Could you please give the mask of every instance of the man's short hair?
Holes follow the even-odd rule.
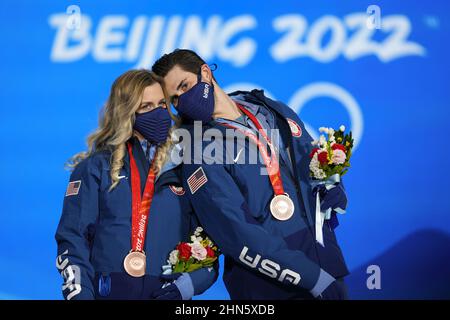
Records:
[[[156,61],[152,67],[152,71],[161,77],[165,77],[172,68],[178,65],[185,71],[191,72],[196,74],[199,73],[201,67],[205,62],[198,54],[191,50],[183,49],[177,49],[172,52],[168,54],[165,54]]]
[[[182,70],[196,74],[200,74],[201,66],[206,63],[197,53],[191,50],[185,49],[177,49],[172,52],[168,54],[165,54],[156,61],[152,67],[152,71],[161,77],[165,77],[177,64]],[[215,80],[214,75],[213,78]]]

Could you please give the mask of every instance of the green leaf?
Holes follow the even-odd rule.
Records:
[[[186,272],[192,272],[199,269],[203,267],[202,264],[197,263],[193,263],[195,264],[192,264],[183,271]]]
[[[209,264],[207,265],[212,265],[217,259],[217,257],[208,257],[210,258],[205,258],[202,262],[204,265]]]
[[[179,261],[174,267],[173,269],[173,273],[176,273],[183,272],[184,268],[184,262]]]

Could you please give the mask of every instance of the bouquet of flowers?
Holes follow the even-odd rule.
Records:
[[[337,219],[335,215],[331,215],[332,211],[342,214],[346,211],[339,206],[345,207],[346,203],[346,197],[341,186],[342,191],[337,188],[341,181],[341,177],[347,172],[350,165],[350,159],[354,141],[352,137],[352,133],[345,134],[345,128],[342,124],[338,130],[322,127],[318,129],[321,133],[327,134],[327,138],[322,134],[318,141],[312,141],[314,147],[310,154],[311,161],[309,166],[310,174],[312,178],[313,194],[316,198],[316,212],[315,216],[316,224],[316,241],[324,246],[322,230],[324,220],[330,220],[334,229],[338,224]],[[327,199],[334,199],[325,203],[324,199],[328,194]],[[328,207],[324,212],[321,208],[321,206]],[[328,195],[330,191],[333,195]]]
[[[314,179],[321,180],[327,179],[337,174],[342,177],[347,171],[350,166],[350,160],[353,143],[352,133],[344,134],[345,130],[345,126],[342,125],[337,131],[331,128],[320,127],[319,131],[328,135],[328,140],[323,134],[318,141],[313,141],[312,144],[317,147],[314,147],[310,155],[311,161],[309,166],[311,175]]]
[[[162,267],[163,269],[163,274],[167,274],[187,272],[191,272],[204,267],[212,267],[214,263],[220,255],[220,252],[217,246],[210,240],[201,227],[197,227],[194,233],[190,238],[190,242],[180,242],[176,247],[169,255],[168,264]]]

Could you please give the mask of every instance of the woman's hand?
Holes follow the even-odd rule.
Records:
[[[175,273],[173,274],[165,275],[161,275],[160,278],[166,281],[166,285],[161,289],[153,293],[153,298],[159,300],[190,300],[194,294],[194,290],[192,282],[189,273]]]

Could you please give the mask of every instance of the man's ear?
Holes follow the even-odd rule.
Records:
[[[203,64],[201,67],[201,71],[202,81],[209,82],[207,83],[212,83],[212,72],[208,65],[207,64]]]

